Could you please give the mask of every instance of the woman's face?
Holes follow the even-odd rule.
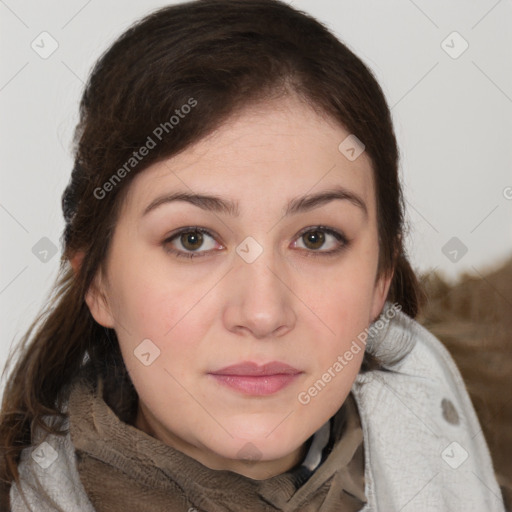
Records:
[[[86,295],[89,307],[98,323],[115,329],[127,369],[140,398],[136,426],[211,468],[231,470],[259,480],[285,471],[301,461],[303,443],[342,406],[362,363],[364,345],[356,338],[381,312],[390,283],[389,279],[377,281],[378,243],[375,194],[369,157],[349,150],[348,132],[317,114],[292,97],[243,111],[209,137],[175,157],[148,167],[132,181],[108,254],[106,280],[99,277]],[[190,199],[170,200],[176,194],[186,194]]]

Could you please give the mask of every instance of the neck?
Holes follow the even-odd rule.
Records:
[[[134,426],[155,438],[201,463],[205,466],[215,470],[226,470],[234,472],[255,480],[263,480],[284,473],[297,465],[304,459],[306,452],[306,443],[304,443],[295,450],[284,457],[275,460],[261,461],[250,461],[242,459],[231,459],[223,457],[205,448],[188,443],[160,425],[143,406],[139,403],[137,414]]]

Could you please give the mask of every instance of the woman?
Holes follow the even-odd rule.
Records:
[[[11,510],[285,511],[394,510],[504,510],[489,452],[459,372],[442,344],[414,320],[424,297],[403,247],[403,202],[397,174],[398,152],[390,115],[382,90],[363,62],[314,19],[276,0],[200,0],[157,10],[125,32],[99,60],[90,77],[81,102],[73,174],[62,199],[66,224],[61,276],[52,305],[26,335],[24,350],[5,390],[0,431],[5,461],[4,478]]]

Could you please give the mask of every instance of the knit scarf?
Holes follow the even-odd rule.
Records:
[[[304,466],[293,468],[289,471],[264,480],[256,480],[228,470],[213,470],[133,426],[127,420],[132,419],[137,397],[134,389],[108,393],[101,377],[89,378],[81,377],[74,382],[70,390],[68,411],[70,424],[70,433],[76,453],[78,471],[85,490],[97,512],[268,512],[273,511],[321,512],[360,511],[365,504],[363,435],[356,403],[351,392],[331,421],[330,442],[320,465],[311,474],[304,476]]]

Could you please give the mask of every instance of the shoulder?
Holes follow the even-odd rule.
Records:
[[[390,316],[391,304],[386,303],[387,321],[381,322],[380,328],[370,332],[367,348],[383,361],[383,370],[371,371],[358,375],[352,389],[360,412],[366,448],[367,478],[370,486],[367,492],[379,495],[382,509],[398,510],[417,494],[417,506],[431,503],[437,510],[476,510],[503,511],[501,493],[496,481],[488,448],[480,425],[461,375],[452,357],[440,340],[415,320],[396,308]]]
[[[481,431],[480,426],[460,372],[449,352],[439,339],[418,322],[401,311],[386,303],[386,311],[393,311],[377,329],[371,330],[368,339],[367,349],[382,361],[383,369],[359,374],[353,387],[359,391],[359,396],[367,394],[368,401],[374,393],[381,399],[386,395],[389,405],[411,411],[417,411],[420,417],[424,419],[425,427],[433,431],[444,431],[447,426],[457,426],[469,431],[474,435]],[[379,326],[377,322],[371,325],[375,328]],[[395,396],[397,400],[391,400],[391,396]],[[403,398],[401,403],[397,397]]]
[[[451,355],[442,342],[433,334],[414,319],[401,311],[399,307],[386,302],[385,308],[378,321],[374,322],[369,330],[367,349],[382,360],[384,368],[390,372],[409,373],[413,376],[436,381],[440,384],[447,384],[465,388],[465,384]]]
[[[385,312],[381,315],[381,322],[375,322],[370,326],[367,344],[367,350],[379,358],[382,363],[382,369],[359,374],[353,387],[364,403],[369,405],[374,400],[384,400],[392,409],[401,408],[403,413],[417,411],[426,423],[425,427],[433,431],[444,425],[460,425],[463,421],[465,429],[479,429],[479,425],[461,375],[452,357],[440,340],[415,320],[386,302]],[[449,408],[451,413],[446,413]]]
[[[465,384],[457,366],[452,356],[443,343],[432,333],[417,321],[401,311],[399,306],[386,302],[384,309],[378,320],[366,330],[368,335],[365,349],[376,356],[382,363],[383,371],[377,372],[378,376],[389,374],[404,376],[408,375],[412,378],[422,378],[438,384],[465,390]],[[360,375],[361,382],[366,380],[365,376],[371,379],[375,377],[372,371]]]
[[[13,481],[11,488],[10,497],[12,512],[27,512],[31,510],[36,510],[42,512],[55,512],[59,511],[74,512],[95,512],[89,500],[81,483],[76,466],[74,448],[69,433],[64,435],[50,434],[39,429],[34,433],[33,446],[23,449],[18,467],[20,477],[21,491]],[[66,420],[62,426],[68,431],[68,420]],[[47,422],[51,424],[51,420],[47,418]]]

